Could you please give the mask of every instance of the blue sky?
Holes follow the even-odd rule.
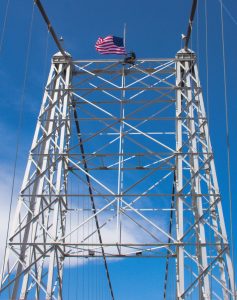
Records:
[[[14,190],[16,195],[19,189],[31,142],[38,112],[40,107],[43,88],[49,68],[51,57],[57,50],[36,7],[34,13],[30,46],[27,69],[27,49],[32,12],[33,1],[10,0],[6,24],[0,56],[0,80],[1,84],[0,93],[0,136],[1,140],[0,155],[0,204],[5,215],[8,208],[18,134],[20,138],[16,182]],[[149,0],[139,3],[135,0],[114,2],[110,0],[94,1],[58,0],[42,1],[57,34],[64,37],[64,47],[76,59],[97,58],[101,57],[95,52],[94,45],[97,37],[112,34],[120,36],[123,34],[123,23],[127,23],[127,35],[126,42],[128,50],[134,50],[138,58],[153,57],[173,57],[181,46],[181,34],[186,32],[188,18],[190,10],[191,0],[173,0],[159,1]],[[207,25],[208,40],[206,56],[206,39],[204,9],[205,4],[204,0],[200,0],[190,46],[198,55],[201,81],[205,95],[210,95],[205,99],[206,107],[209,112],[209,121],[211,138],[215,156],[215,160],[228,231],[230,228],[228,184],[227,175],[227,156],[223,75],[222,45],[221,37],[220,5],[218,0],[207,1],[208,20]],[[236,240],[237,216],[237,187],[236,183],[237,173],[237,124],[236,120],[237,110],[237,44],[236,40],[237,26],[224,9],[224,24],[226,59],[227,91],[229,116],[231,167],[231,181],[233,200],[233,217],[234,240]],[[137,263],[126,268],[125,262],[111,264],[112,279],[119,299],[159,299],[157,295],[159,286],[158,264],[154,262],[145,264],[143,260],[144,272],[139,278],[143,284],[139,285],[135,278]],[[235,0],[225,0],[224,4],[237,21],[237,4]],[[7,0],[1,0],[0,5],[0,33],[2,33]],[[23,121],[18,133],[18,127],[22,102],[23,102]],[[128,284],[130,279],[133,284],[133,291],[130,296],[131,289]],[[6,226],[2,223],[2,238]],[[157,275],[155,271],[154,264],[157,264]],[[119,284],[125,287],[119,290]],[[208,74],[205,70],[208,64]],[[24,90],[24,77],[26,81]]]

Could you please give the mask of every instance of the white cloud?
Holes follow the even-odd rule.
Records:
[[[2,258],[0,261],[0,268],[2,268],[3,259],[4,255],[7,235],[7,231],[9,219],[9,214],[11,198],[12,188],[12,183],[13,177],[12,172],[12,168],[1,165],[0,168],[0,257]],[[12,200],[12,212],[11,217],[13,214],[15,209],[16,203],[16,191],[19,186],[19,182],[16,178],[15,183],[14,190]]]

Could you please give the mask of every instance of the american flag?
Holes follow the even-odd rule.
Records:
[[[126,51],[123,42],[123,38],[114,36],[108,36],[104,38],[99,37],[95,45],[96,50],[100,53],[103,54],[126,54]]]

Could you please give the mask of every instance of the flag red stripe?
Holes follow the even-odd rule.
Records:
[[[95,47],[98,52],[102,54],[125,54],[126,52],[125,47],[121,46],[118,46],[114,44],[114,37],[112,36],[108,36],[104,38],[99,37],[97,41],[96,42]]]

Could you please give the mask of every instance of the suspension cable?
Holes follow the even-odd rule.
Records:
[[[229,17],[236,26],[237,24],[237,20],[230,11],[224,4],[222,1],[223,0],[218,0],[220,4],[221,4],[223,8],[226,12]]]
[[[190,16],[188,26],[187,33],[185,37],[185,44],[184,49],[187,50],[188,48],[189,41],[191,36],[193,20],[194,20],[197,4],[197,0],[193,0]]]
[[[169,235],[170,237],[172,233],[173,216],[175,214],[173,213],[175,202],[175,195],[174,197],[175,191],[175,183],[176,179],[175,170],[174,172],[174,176],[173,180],[172,193],[171,203],[170,210],[169,230]],[[167,292],[168,280],[169,262],[169,250],[170,246],[169,245],[171,243],[171,239],[169,236],[168,240],[168,244],[166,259],[165,275],[164,286],[164,300],[168,299],[167,298]]]
[[[222,47],[223,71],[224,89],[225,111],[225,115],[226,135],[227,157],[228,179],[228,186],[229,202],[229,206],[230,214],[229,212],[230,220],[230,227],[231,241],[230,240],[231,247],[231,251],[232,263],[234,266],[234,246],[233,225],[233,214],[232,216],[233,202],[231,180],[231,176],[230,155],[230,148],[229,127],[229,114],[228,105],[227,84],[226,63],[225,45],[224,32],[223,6],[223,2],[222,0],[220,1],[221,19],[221,31]],[[233,268],[233,274],[235,280],[235,272]],[[235,294],[235,290],[234,291],[234,296]],[[235,289],[235,285],[234,288]]]
[[[208,48],[209,50],[208,35],[208,11],[207,0],[204,0],[204,4],[205,24],[205,50],[206,74],[206,90],[207,110],[207,122],[210,122],[210,109],[209,90],[209,55]],[[211,176],[208,176],[208,182],[207,182],[209,193],[211,193]],[[211,149],[210,138],[209,140],[208,138],[207,147],[207,151],[210,155]],[[213,293],[213,285],[211,282],[210,287],[211,296]],[[211,218],[212,213],[210,209],[209,212],[209,217]],[[212,267],[210,271],[211,277],[213,273],[213,271]],[[211,232],[209,232],[209,237],[207,238],[211,239]],[[211,205],[211,203],[209,203],[209,208]]]
[[[3,24],[3,28],[1,33],[0,44],[0,53],[1,53],[3,45],[4,38],[5,34],[6,27],[8,16],[9,7],[10,3],[10,0],[8,0],[7,3],[5,11],[5,14]]]
[[[81,133],[79,124],[78,117],[75,104],[73,104],[74,119],[75,121],[77,133],[79,141],[83,164],[84,164],[84,169],[86,173],[86,178],[88,185],[89,192],[91,204],[92,206],[92,210],[95,215],[94,217],[98,234],[99,242],[101,245],[101,249],[105,268],[111,296],[113,300],[115,299],[114,296],[112,285],[111,281],[107,262],[103,245],[102,237],[99,224],[98,218],[96,212],[96,208],[94,199],[93,194],[92,187],[89,175],[88,174],[88,169],[83,143],[81,136]]]
[[[11,187],[10,203],[9,206],[8,219],[6,237],[4,253],[3,265],[1,276],[1,281],[3,280],[4,272],[6,261],[6,256],[8,240],[9,236],[10,226],[10,221],[12,212],[13,196],[15,185],[16,175],[16,171],[19,153],[20,139],[20,133],[22,128],[23,118],[23,110],[25,99],[25,95],[27,79],[29,66],[29,60],[31,47],[32,35],[33,26],[34,14],[34,9],[35,5],[33,5],[31,18],[30,25],[28,42],[26,54],[25,70],[24,75],[23,85],[21,93],[20,102],[19,119],[17,131],[16,149],[14,162],[13,171],[13,175]],[[2,284],[2,282],[0,282],[0,287]]]
[[[68,56],[60,43],[58,38],[54,30],[50,21],[42,4],[40,0],[34,0],[34,1],[38,8],[43,18],[47,25],[49,31],[59,50],[64,57],[65,58],[69,57]]]
[[[209,121],[210,111],[209,94],[209,63],[208,46],[208,17],[207,4],[207,0],[204,0],[205,4],[205,47],[206,65],[206,90],[207,108],[207,117]],[[208,140],[208,153],[209,151],[210,145]]]

